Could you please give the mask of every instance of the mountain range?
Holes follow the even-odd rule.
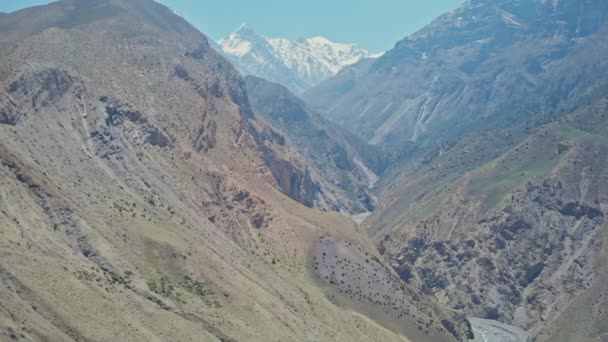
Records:
[[[389,152],[395,158],[373,190],[381,205],[362,225],[402,279],[454,309],[476,316],[522,327],[539,341],[602,341],[606,335],[605,267],[607,227],[604,219],[607,205],[605,142],[606,135],[608,83],[602,75],[608,72],[607,60],[608,3],[601,1],[472,0],[434,20],[427,26],[404,39],[378,59],[363,61],[345,68],[334,77],[305,92],[304,99],[327,118]]]
[[[319,117],[292,97],[275,105],[273,98],[289,97],[284,87],[265,95],[272,84],[246,82],[236,69],[211,48],[206,37],[169,9],[150,0],[65,0],[0,16],[0,255],[0,341],[51,341],[189,341],[338,341],[451,341],[473,335],[464,315],[442,305],[401,281],[360,228],[345,215],[319,211],[344,202],[336,198],[349,190],[331,182],[335,178],[344,180],[364,197],[373,177],[362,170],[381,170],[382,164],[364,155],[365,144],[355,148],[340,129],[309,129],[321,145],[333,148],[325,160],[309,165],[310,152],[318,147],[300,143],[305,138],[283,136],[292,131],[287,124],[276,130],[269,121],[277,116],[317,124]],[[303,111],[303,118],[287,116],[286,107]],[[343,175],[348,166],[356,169],[352,176]],[[325,174],[335,164],[343,169]],[[251,104],[247,87],[256,93]]]
[[[63,0],[0,15],[0,274],[0,340],[13,341],[189,341],[514,341],[603,342],[608,337],[608,92],[606,53],[608,49],[608,4],[601,0],[469,0],[403,40],[379,57],[355,45],[333,43],[320,36],[299,41],[263,37],[246,24],[216,44],[171,10],[151,0]]]
[[[548,116],[560,111],[567,112],[580,103],[587,103],[603,93],[608,85],[604,79],[595,77],[608,69],[604,56],[608,48],[605,39],[608,7],[604,1],[532,1],[472,1],[439,17],[426,27],[398,42],[395,47],[377,59],[364,61],[342,70],[337,76],[306,92],[304,98],[315,108],[371,142],[404,150],[413,144],[424,145],[440,139],[444,140],[474,131],[507,125],[533,117]]]
[[[362,60],[379,56],[381,54],[373,54],[355,44],[338,44],[320,36],[295,41],[283,38],[270,38],[257,33],[249,24],[242,24],[237,30],[218,42],[219,51],[225,55],[243,74],[259,77],[284,85],[296,94],[300,93],[338,73],[343,67],[353,64]]]

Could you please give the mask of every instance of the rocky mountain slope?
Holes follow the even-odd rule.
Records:
[[[304,158],[251,109],[244,81],[232,66],[209,47],[206,37],[162,5],[148,0],[65,0],[0,16],[0,281],[0,339],[12,341],[120,340],[181,341],[283,341],[463,341],[472,334],[461,312],[448,309],[401,281],[354,223],[338,213],[323,213],[310,209],[322,194]]]
[[[608,202],[608,165],[605,157],[608,146],[608,100],[603,100],[535,129],[503,129],[486,133],[476,133],[408,162],[381,195],[384,205],[364,223],[378,245],[381,252],[403,279],[455,309],[463,310],[471,315],[497,320],[525,328],[540,341],[601,341],[608,331],[606,324],[606,241],[608,230],[605,219]]]
[[[334,75],[345,66],[353,64],[361,60],[378,56],[354,44],[341,44],[332,42],[325,38],[319,36],[297,41],[281,38],[269,38],[258,33],[249,25],[243,24],[237,30],[218,42],[222,53],[245,75],[250,75],[259,77],[282,84],[295,93],[299,93]]]
[[[375,202],[370,190],[386,167],[388,159],[380,149],[369,145],[352,134],[323,118],[312,110],[301,100],[284,87],[249,75],[245,81],[253,110],[271,122],[272,126],[282,131],[289,141],[308,162],[323,181],[322,185],[335,201],[329,204],[331,210],[354,214],[374,210]]]
[[[334,121],[363,136],[372,143],[391,147],[398,150],[409,149],[411,141],[420,146],[460,136],[464,133],[506,126],[528,120],[533,115],[550,115],[556,112],[568,112],[582,104],[589,104],[604,93],[608,86],[605,78],[596,77],[607,72],[608,66],[604,57],[608,50],[606,39],[608,12],[607,2],[599,0],[585,1],[570,0],[552,1],[526,0],[522,1],[508,0],[493,1],[481,0],[469,0],[461,7],[443,15],[421,30],[397,43],[395,47],[376,60],[364,61],[342,70],[338,75],[305,93],[304,98]]]
[[[603,77],[608,67],[603,56],[608,50],[608,8],[605,1],[476,0],[444,15],[401,42],[377,60],[365,60],[342,70],[338,75],[305,93],[303,98],[334,121],[399,156],[400,161],[388,169],[373,189],[381,205],[363,224],[382,254],[402,279],[457,311],[525,328],[537,341],[601,341],[608,336],[606,289],[606,203],[608,167],[605,156],[608,127],[608,85]]]

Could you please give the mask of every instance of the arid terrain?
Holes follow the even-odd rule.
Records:
[[[449,341],[472,334],[462,314],[421,297],[402,283],[391,268],[381,259],[363,231],[344,215],[315,210],[331,198],[320,185],[327,181],[269,123],[251,109],[244,80],[229,63],[210,48],[204,35],[165,7],[151,1],[89,0],[63,1],[16,12],[0,17],[0,176],[0,254],[0,339],[10,341],[106,341],[111,340],[204,341]],[[397,300],[412,306],[410,317],[384,313],[386,304],[342,294],[341,287],[323,277],[313,266],[325,251],[325,244],[338,244],[351,263],[364,264],[370,255],[377,255],[373,266],[383,271],[373,288],[390,290]],[[367,294],[373,287],[354,279],[369,277],[368,270],[350,270],[349,277]]]
[[[170,9],[152,0],[64,0],[0,15],[0,341],[369,341],[608,342],[608,128],[607,45],[608,11],[605,1],[470,0],[399,42],[382,56],[359,59],[297,97],[287,86],[239,72],[206,36]],[[303,60],[294,70],[314,62]],[[252,56],[250,68],[259,68]]]

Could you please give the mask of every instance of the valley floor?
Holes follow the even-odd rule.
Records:
[[[469,318],[475,337],[471,342],[526,342],[530,341],[529,335],[523,329],[510,325],[501,323],[496,321],[477,318]]]

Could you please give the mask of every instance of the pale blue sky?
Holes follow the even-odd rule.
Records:
[[[221,38],[237,28],[241,23],[246,22],[255,28],[258,32],[271,37],[283,37],[296,39],[320,35],[337,42],[350,43],[357,43],[375,52],[390,49],[394,43],[420,28],[437,16],[448,10],[459,6],[464,0],[158,0],[162,3],[175,10],[203,32],[215,40]],[[0,11],[9,12],[21,8],[51,2],[43,0],[0,0]]]

